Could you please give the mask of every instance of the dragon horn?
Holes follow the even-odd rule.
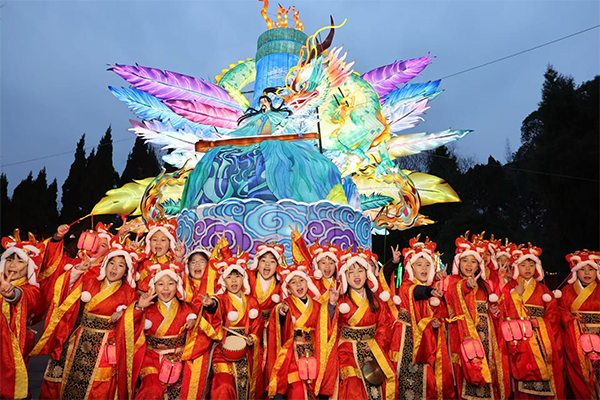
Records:
[[[331,28],[325,40],[321,43],[320,44],[317,40],[317,57],[322,54],[322,52],[326,50],[331,46],[334,35],[335,30],[334,25],[335,27],[334,21],[332,16],[330,14]]]
[[[29,232],[28,235],[29,240],[34,246],[38,244],[39,243],[38,241],[33,234],[34,233]]]

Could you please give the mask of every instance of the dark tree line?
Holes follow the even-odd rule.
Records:
[[[546,72],[539,107],[523,121],[521,131],[521,145],[517,151],[508,155],[509,162],[503,165],[490,156],[486,164],[474,165],[461,173],[461,159],[444,147],[436,149],[419,162],[427,167],[423,171],[442,177],[454,188],[462,199],[462,203],[442,204],[425,207],[420,211],[439,223],[402,232],[391,232],[388,237],[374,237],[374,246],[380,255],[390,256],[389,245],[398,243],[402,245],[419,233],[436,241],[450,271],[455,248],[454,240],[468,230],[475,234],[485,231],[503,239],[507,237],[513,243],[531,243],[542,248],[542,260],[544,269],[559,273],[553,281],[562,280],[569,270],[564,257],[568,253],[585,248],[592,250],[600,250],[600,183],[599,150],[600,76],[576,86],[572,78],[560,74],[550,66]]]
[[[128,157],[127,164],[121,176],[115,171],[113,164],[113,143],[111,126],[109,127],[96,147],[86,157],[85,142],[85,133],[78,141],[69,173],[62,187],[60,214],[57,202],[58,187],[56,179],[48,185],[45,168],[41,170],[35,180],[31,171],[28,177],[16,186],[11,197],[8,196],[8,182],[5,174],[0,175],[0,201],[2,220],[1,228],[3,237],[11,233],[14,227],[19,227],[23,233],[32,232],[41,237],[47,237],[54,233],[58,225],[65,223],[71,223],[90,213],[94,206],[108,191],[134,179],[140,179],[157,175],[160,171],[160,165],[154,150],[141,139],[137,138],[132,150]],[[73,226],[74,233],[91,227],[91,221],[87,220]],[[95,216],[93,221],[113,222],[114,216]]]

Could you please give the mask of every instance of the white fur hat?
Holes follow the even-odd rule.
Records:
[[[370,254],[367,254],[363,252],[347,252],[340,257],[340,261],[342,264],[341,268],[339,269],[338,276],[342,286],[342,293],[346,293],[348,288],[348,284],[347,280],[346,273],[349,267],[355,263],[357,263],[363,267],[366,271],[367,276],[367,280],[371,282],[372,286],[370,289],[374,292],[376,292],[379,286],[379,282],[371,270],[368,260],[370,258]]]
[[[175,270],[171,269],[162,269],[154,274],[154,275],[150,281],[149,287],[153,287],[158,280],[165,276],[168,276],[176,282],[177,282],[177,297],[181,300],[185,300],[186,293],[183,287],[183,281],[180,275]]]
[[[123,247],[120,243],[116,243],[113,241],[111,249],[104,258],[101,265],[99,274],[97,279],[101,281],[105,279],[106,275],[106,268],[110,260],[115,257],[120,256],[124,257],[127,265],[126,280],[129,285],[133,288],[136,288],[135,278],[134,280],[133,274],[136,269],[136,265],[139,255],[135,252],[130,252]]]

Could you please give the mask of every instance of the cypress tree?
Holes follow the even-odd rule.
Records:
[[[62,186],[62,194],[61,201],[62,205],[61,214],[61,222],[69,223],[84,215],[83,204],[84,194],[83,190],[84,186],[86,169],[85,142],[85,134],[83,134],[77,144],[74,160],[70,168],[69,174]]]
[[[150,145],[144,142],[143,138],[137,137],[133,148],[128,157],[126,166],[121,176],[120,181],[121,186],[132,181],[134,179],[141,179],[153,176],[157,176],[160,172],[160,165],[157,157],[154,151]]]

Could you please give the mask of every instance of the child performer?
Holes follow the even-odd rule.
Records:
[[[370,270],[367,255],[361,252],[349,252],[340,257],[341,265],[339,272],[339,278],[341,282],[341,297],[339,291],[332,288],[329,294],[329,304],[335,304],[339,301],[339,343],[337,349],[339,361],[340,376],[338,399],[382,399],[391,400],[396,398],[397,390],[397,378],[387,354],[389,349],[391,326],[391,317],[386,304],[379,300],[375,294],[378,286],[377,279]]]
[[[261,340],[264,321],[260,316],[258,302],[251,292],[246,271],[246,264],[249,258],[248,253],[244,252],[235,255],[226,247],[221,249],[222,260],[211,259],[209,265],[218,270],[220,274],[218,282],[221,288],[214,297],[203,299],[203,314],[207,321],[213,324],[215,319],[221,322],[225,333],[224,341],[218,344],[213,353],[212,363],[213,371],[210,398],[216,400],[254,400],[263,393]]]
[[[211,256],[211,252],[204,248],[198,248],[191,251],[186,257],[184,263],[185,267],[184,282],[184,288],[186,292],[186,301],[194,303],[197,308],[201,307],[202,298],[207,295],[212,296],[216,292],[217,275],[215,270],[208,267],[208,263]]]
[[[337,269],[339,261],[339,256],[341,253],[341,249],[336,245],[327,244],[322,246],[317,241],[309,247],[309,251],[312,257],[312,265],[314,272],[314,282],[321,294],[319,301],[322,304],[327,303],[329,298],[329,288],[333,286],[334,288],[337,275]]]
[[[448,399],[457,398],[453,381],[446,378],[452,375],[450,359],[446,339],[446,327],[444,321],[447,316],[446,305],[439,300],[443,295],[443,291],[433,286],[436,275],[435,249],[437,244],[427,239],[421,243],[418,236],[409,241],[410,247],[403,249],[404,263],[407,275],[400,287],[401,300],[399,318],[394,324],[390,349],[391,358],[395,365],[398,378],[398,398],[403,399],[412,397],[422,399]]]
[[[280,266],[279,272],[283,279],[282,286],[283,302],[275,308],[276,312],[271,313],[268,331],[269,342],[266,372],[268,380],[268,397],[272,398],[277,395],[282,395],[289,399],[313,399],[319,395],[332,396],[336,387],[337,363],[336,353],[332,351],[336,341],[336,334],[331,323],[336,307],[327,303],[322,305],[317,301],[321,295],[312,280],[311,256],[298,230],[292,230],[292,252],[295,265],[288,269]],[[303,367],[303,374],[298,372]]]
[[[492,292],[485,279],[485,269],[482,256],[486,248],[468,242],[468,231],[464,237],[457,238],[456,243],[457,248],[453,263],[452,275],[449,280],[447,291],[445,295],[450,315],[449,338],[454,374],[459,398],[478,399],[507,399],[510,394],[509,363],[502,349],[504,345],[502,338],[497,336],[501,314],[498,304],[498,296]]]
[[[177,224],[175,219],[161,221],[150,221],[147,226],[148,230],[145,240],[145,258],[140,262],[136,278],[138,289],[142,292],[147,292],[149,289],[149,283],[156,271],[164,269],[176,269],[179,275],[182,270],[182,263],[185,250],[184,245],[176,240],[176,232]]]
[[[567,255],[566,258],[570,265],[572,273],[567,286],[561,291],[554,291],[562,316],[562,322],[565,357],[565,368],[572,393],[572,397],[578,399],[598,399],[600,395],[600,370],[597,363],[598,354],[585,353],[580,342],[591,345],[591,338],[586,342],[586,334],[600,335],[600,273],[599,269],[600,253],[583,250]]]
[[[492,292],[500,296],[500,278],[498,272],[498,264],[496,258],[496,251],[501,244],[500,240],[495,240],[493,233],[489,240],[484,239],[485,231],[478,235],[472,235],[472,242],[484,248],[485,250],[482,256],[485,269],[486,280]]]
[[[38,243],[30,234],[30,241],[21,241],[17,229],[13,237],[2,238],[2,245],[6,250],[0,258],[0,305],[2,312],[0,319],[0,337],[1,345],[0,370],[2,374],[2,382],[0,386],[0,399],[23,399],[28,397],[28,378],[27,369],[30,350],[33,346],[34,338],[32,332],[28,330],[28,319],[31,314],[40,314],[42,306],[41,297],[36,277],[36,271],[42,259],[44,248],[43,243]]]
[[[560,322],[560,313],[555,299],[551,292],[542,282],[544,275],[540,259],[541,249],[530,245],[526,248],[517,247],[513,249],[511,258],[514,268],[513,280],[503,288],[506,308],[505,316],[514,319],[524,319],[530,321],[533,329],[531,339],[508,343],[515,399],[544,398],[565,398],[562,356],[562,343],[558,327]]]
[[[265,323],[269,321],[271,310],[281,301],[280,292],[281,285],[279,281],[278,269],[281,264],[284,251],[283,245],[270,244],[266,243],[257,245],[253,263],[247,268],[251,271],[258,271],[255,273],[250,273],[248,277],[252,294],[257,298],[262,316]],[[266,345],[265,341],[262,345]]]
[[[513,271],[511,267],[511,253],[515,245],[509,242],[508,239],[505,239],[505,246],[499,245],[496,250],[496,259],[498,266],[498,272],[500,287],[501,290],[512,278]]]
[[[119,357],[118,369],[125,372],[125,376],[118,379],[119,398],[132,399],[137,378],[141,378],[141,384],[134,398],[142,400],[177,399],[182,389],[181,358],[186,341],[186,330],[192,329],[196,323],[197,315],[193,306],[183,301],[185,297],[182,280],[176,270],[167,268],[157,271],[152,277],[149,283],[149,290],[142,295],[139,300],[127,308],[117,327],[117,346],[125,356]]]
[[[117,379],[116,361],[118,356],[115,346],[115,325],[125,309],[137,299],[133,274],[137,255],[128,251],[114,238],[109,251],[104,258],[100,268],[92,268],[92,262],[88,259],[65,272],[56,282],[55,289],[63,300],[58,307],[52,307],[47,316],[44,333],[31,355],[52,353],[44,377],[40,398],[51,399],[59,398],[78,399],[92,399],[115,398]]]

